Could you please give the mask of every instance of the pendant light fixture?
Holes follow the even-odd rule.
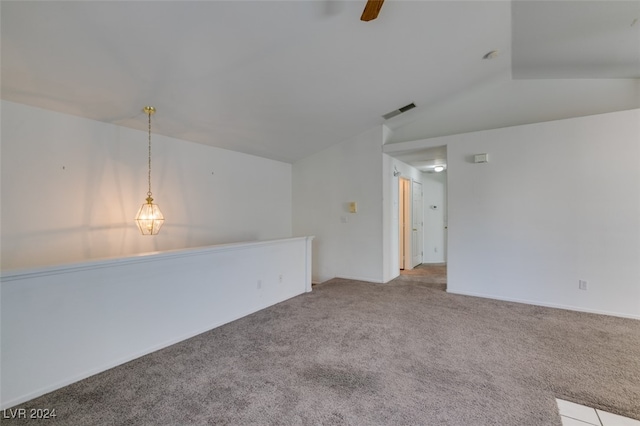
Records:
[[[142,109],[148,116],[148,189],[146,201],[140,208],[135,219],[137,225],[143,235],[154,235],[158,233],[164,222],[164,218],[157,204],[153,204],[151,188],[151,115],[155,113],[156,109],[152,106],[146,106]]]

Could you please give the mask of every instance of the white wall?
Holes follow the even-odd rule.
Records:
[[[3,274],[1,278],[1,408],[6,408],[218,326],[294,296],[311,290],[310,260],[311,236],[250,243],[240,243],[60,266]]]
[[[314,235],[313,281],[318,283],[335,277],[351,278],[377,282],[383,281],[383,266],[382,170],[382,125],[299,161],[293,164],[293,223],[294,235]],[[357,202],[358,213],[348,213],[348,202]]]
[[[382,218],[383,222],[382,227],[382,281],[387,282],[399,275],[398,259],[397,254],[394,258],[393,254],[398,252],[398,239],[393,240],[393,226],[397,229],[398,219],[398,187],[396,179],[393,179],[392,164],[393,159],[389,156],[383,153],[382,158],[382,171],[383,175],[382,184],[383,195],[382,204]],[[386,126],[383,126],[383,144],[388,136],[389,130]],[[394,192],[396,196],[393,198]],[[395,183],[395,190],[393,186]]]
[[[447,204],[446,199],[446,171],[438,173],[422,173],[423,194],[424,208],[424,240],[423,263],[442,263],[446,261],[446,231],[445,233]]]
[[[448,291],[458,293],[631,317],[640,318],[640,110],[627,111],[430,139],[424,143],[429,146],[448,145]],[[488,152],[490,161],[485,164],[473,164],[472,155]],[[588,291],[578,290],[578,280],[587,280]],[[413,147],[420,143],[406,144]]]
[[[159,235],[152,237],[140,235],[133,220],[147,193],[147,133],[9,102],[2,100],[1,135],[1,268],[9,269],[58,264],[99,258],[232,242],[291,237],[291,165],[284,163],[152,134],[152,185],[153,197],[164,213],[166,221]],[[161,114],[152,118],[152,129],[161,128]],[[142,112],[140,120],[146,122],[146,117]]]

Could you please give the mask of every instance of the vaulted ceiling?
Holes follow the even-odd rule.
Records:
[[[291,163],[383,123],[391,129],[390,143],[640,107],[640,1],[386,1],[376,21],[360,22],[365,0],[263,1],[2,1],[0,6],[2,55],[1,94],[3,99],[142,130],[146,128],[145,104],[157,107],[152,130],[156,133]],[[417,108],[385,121],[381,116],[413,101]],[[494,59],[482,59],[489,51],[498,51]]]

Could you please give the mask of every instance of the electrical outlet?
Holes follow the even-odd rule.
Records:
[[[587,281],[585,280],[579,280],[579,287],[577,287],[581,290],[587,290],[588,288]]]
[[[257,289],[261,289],[262,287],[262,280],[258,280],[257,283]]]

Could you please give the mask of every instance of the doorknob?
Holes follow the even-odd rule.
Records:
[[[417,228],[413,228],[413,231],[417,231],[418,229]]]

